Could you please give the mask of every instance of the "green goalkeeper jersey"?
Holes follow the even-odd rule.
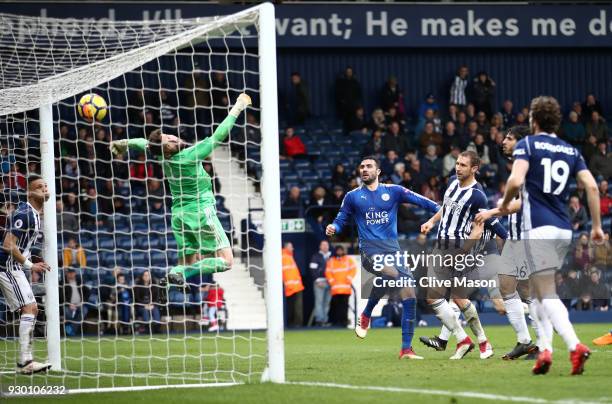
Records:
[[[169,183],[173,201],[172,206],[173,210],[193,206],[212,206],[216,204],[212,188],[212,181],[210,175],[203,169],[202,161],[222,142],[226,139],[236,120],[233,116],[229,115],[214,132],[213,135],[183,150],[169,158],[162,158],[162,165],[164,173]],[[128,141],[128,147],[144,151],[147,145],[147,139],[132,139]]]

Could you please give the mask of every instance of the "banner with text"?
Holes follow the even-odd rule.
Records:
[[[612,6],[602,5],[461,5],[339,4],[328,5],[308,4],[288,4],[276,6],[276,25],[279,47],[508,47],[612,47]],[[66,17],[99,19],[103,23],[109,20],[154,20],[168,18],[187,18],[228,14],[241,10],[245,6],[228,6],[192,3],[125,3],[60,2],[51,4],[26,2],[2,3],[0,11],[9,13],[66,18]],[[4,36],[7,30],[14,31],[20,27],[0,27]]]

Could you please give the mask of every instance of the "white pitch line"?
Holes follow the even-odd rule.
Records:
[[[601,401],[585,401],[581,399],[548,400],[534,397],[508,396],[493,394],[468,391],[456,391],[438,390],[401,387],[367,386],[361,386],[345,384],[317,382],[286,382],[286,384],[293,385],[297,385],[315,387],[322,387],[355,390],[359,390],[400,393],[410,393],[428,395],[471,398],[516,402],[556,404],[596,404],[609,403],[609,400]]]

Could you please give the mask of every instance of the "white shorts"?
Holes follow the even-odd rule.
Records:
[[[561,268],[563,264],[572,241],[572,231],[552,226],[543,226],[523,232],[523,237],[528,265],[528,269],[531,274],[544,270],[552,269],[556,270]]]
[[[498,272],[500,274],[514,277],[518,280],[527,280],[529,276],[528,262],[527,259],[524,245],[525,241],[521,240],[507,240],[504,245],[501,256],[501,261]]]
[[[0,271],[0,291],[5,299],[10,311],[16,311],[25,306],[36,302],[35,298],[28,280],[25,274],[22,270],[17,270],[13,271]]]

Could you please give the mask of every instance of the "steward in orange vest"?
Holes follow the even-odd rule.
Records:
[[[304,288],[300,271],[293,257],[293,243],[287,242],[282,250],[282,270],[284,289],[284,293],[287,304],[287,325],[290,327],[301,327],[303,324],[303,305],[302,292]]]
[[[346,256],[344,248],[341,245],[335,248],[335,256],[331,257],[327,262],[325,275],[331,289],[332,298],[330,306],[330,319],[333,325],[344,327],[348,326],[348,308],[349,298],[352,293],[352,281],[356,273],[356,265],[352,257]]]

